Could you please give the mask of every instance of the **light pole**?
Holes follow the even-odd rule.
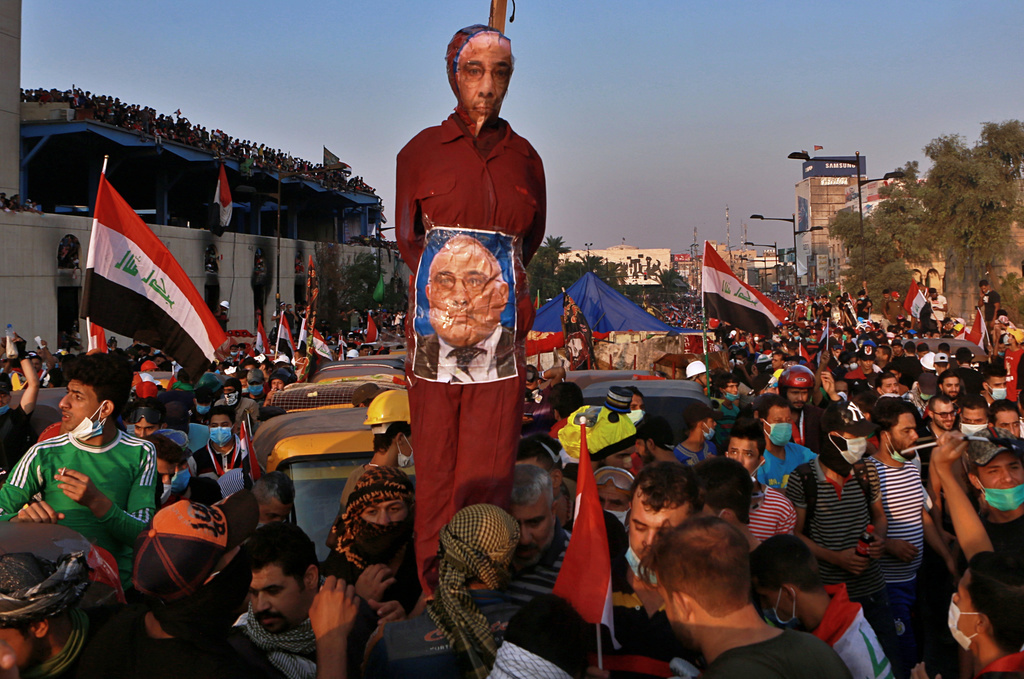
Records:
[[[348,167],[344,162],[304,171],[278,171],[277,178],[277,194],[266,194],[273,196],[277,202],[276,219],[276,280],[275,303],[275,314],[280,311],[281,252],[281,207],[282,179],[293,176],[318,174]]]
[[[905,173],[899,170],[887,173],[880,179],[862,179],[861,160],[860,151],[855,151],[855,161],[852,162],[846,158],[836,157],[817,157],[813,159],[833,163],[843,164],[856,167],[857,171],[856,179],[857,183],[858,209],[860,228],[862,268],[861,277],[862,281],[866,286],[867,272],[867,265],[866,244],[864,234],[864,220],[862,198],[862,188],[864,184],[875,181],[904,178]],[[788,154],[787,158],[805,161],[813,160],[805,150]]]
[[[593,245],[591,241],[590,243],[585,243],[586,251],[587,252],[586,257],[586,266],[588,272],[592,272],[591,267],[591,262],[590,258],[591,256],[590,252]]]
[[[778,265],[778,253],[777,242],[770,244],[760,244],[748,241],[743,244],[750,246],[767,248],[771,247],[775,253],[776,263],[776,268]],[[761,256],[764,261],[764,271],[767,272],[767,259],[763,252]],[[762,283],[762,291],[764,291],[764,287]],[[778,275],[777,277],[776,283],[778,283]]]
[[[791,218],[767,218],[760,214],[754,214],[749,217],[752,219],[767,221],[782,221],[791,223],[793,230],[794,256],[794,284],[793,282],[794,295],[796,292],[798,283],[797,260],[797,235],[800,233],[807,233],[824,230],[824,227],[819,226],[811,227],[805,231],[799,233],[796,227],[796,217],[794,213]]]

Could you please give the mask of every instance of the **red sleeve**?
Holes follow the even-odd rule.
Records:
[[[399,153],[397,161],[395,217],[396,221],[396,241],[402,257],[408,267],[415,273],[423,247],[424,230],[420,221],[419,207],[415,197],[415,188],[417,184],[417,172],[418,162],[413,149],[414,139]]]

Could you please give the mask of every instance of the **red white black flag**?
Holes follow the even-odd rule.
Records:
[[[224,164],[221,163],[219,170],[217,186],[215,192],[214,201],[219,207],[219,225],[226,228],[230,223],[232,214],[233,204]]]
[[[137,339],[162,350],[194,376],[201,375],[208,367],[216,351],[229,340],[202,297],[168,249],[107,181],[105,174],[101,174],[97,195],[85,277],[81,316],[110,331]]]
[[[703,260],[702,290],[704,308],[709,319],[714,318],[743,330],[765,336],[771,336],[774,330],[786,317],[785,311],[779,306],[760,292],[740,280],[711,245],[705,240]]]

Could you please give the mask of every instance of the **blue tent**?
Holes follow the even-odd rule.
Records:
[[[680,332],[658,319],[603,282],[598,276],[591,272],[587,272],[575,283],[566,290],[581,309],[593,332],[604,333],[613,331],[662,332]],[[562,332],[563,294],[560,294],[537,310],[532,330],[539,332]]]

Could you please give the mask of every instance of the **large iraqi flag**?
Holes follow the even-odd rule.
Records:
[[[168,249],[101,174],[97,195],[85,277],[81,316],[110,331],[137,339],[163,351],[197,378],[207,369],[216,352],[228,339],[202,297]]]
[[[705,240],[702,281],[703,303],[708,318],[714,318],[730,324],[739,329],[765,336],[773,335],[774,330],[786,317],[785,311],[770,299],[738,278],[709,242]]]

